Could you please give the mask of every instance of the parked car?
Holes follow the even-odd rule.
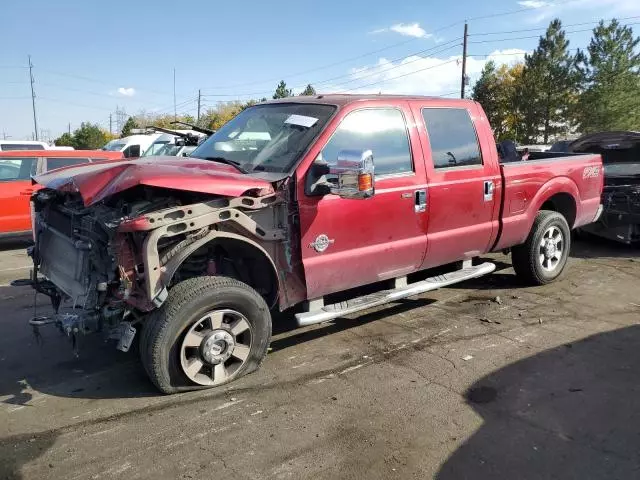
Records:
[[[20,141],[10,140],[0,140],[0,151],[28,150],[38,150],[53,149],[48,143],[40,141],[18,140]]]
[[[161,134],[154,133],[154,134],[138,134],[112,140],[103,146],[101,150],[108,151],[121,152],[125,158],[137,158],[141,156]]]
[[[99,331],[118,341],[118,348],[126,352],[138,330],[142,363],[154,384],[164,393],[221,385],[257,369],[267,352],[272,328],[271,311],[300,306],[296,318],[300,326],[322,322],[490,273],[496,268],[492,262],[472,263],[480,254],[511,251],[514,270],[523,281],[536,285],[552,282],[564,271],[570,248],[570,229],[591,223],[599,217],[603,162],[598,154],[537,159],[535,151],[528,162],[499,163],[492,130],[480,105],[470,100],[374,95],[324,95],[271,101],[248,108],[218,130],[186,159],[157,158],[74,167],[35,177],[44,188],[34,195],[36,244],[30,251],[38,277],[31,283],[36,290],[50,296],[58,313],[30,320],[35,327],[54,323],[70,336]],[[450,271],[415,281],[415,272],[450,265]],[[364,285],[380,290],[356,298],[335,300]]]
[[[11,151],[0,152],[0,238],[30,237],[31,233],[30,197],[32,193],[40,187],[33,184],[31,177],[46,172],[63,167],[101,160],[114,159],[122,159],[122,154],[118,152],[88,151],[76,150],[71,151],[59,150],[15,150]]]
[[[158,127],[148,127],[148,128],[161,134],[142,155],[142,157],[157,156],[187,156],[206,138],[206,134],[193,130],[175,130]]]
[[[585,227],[584,230],[590,233],[627,244],[640,244],[640,132],[622,131],[612,131],[589,134],[576,140],[569,145],[568,150],[577,153],[596,153],[602,156],[604,164],[604,188],[602,200],[604,211],[599,221]]]

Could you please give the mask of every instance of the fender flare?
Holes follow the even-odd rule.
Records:
[[[273,260],[267,251],[258,243],[244,236],[229,232],[212,230],[204,236],[190,244],[171,258],[164,267],[160,279],[162,287],[148,292],[150,300],[156,298],[169,283],[179,268],[190,255],[198,249],[214,240],[221,238],[225,238],[235,240],[246,244],[257,249],[268,261],[271,266],[273,276],[277,282],[277,291],[275,295],[274,305],[278,300],[279,293],[282,291],[278,271]]]

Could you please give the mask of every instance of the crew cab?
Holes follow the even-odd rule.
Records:
[[[493,272],[495,264],[476,260],[481,254],[511,250],[515,273],[530,285],[552,282],[563,272],[570,248],[570,229],[595,221],[601,211],[602,161],[598,154],[537,158],[501,165],[490,125],[480,105],[472,101],[423,97],[322,95],[265,102],[244,110],[204,142],[187,158],[158,157],[73,167],[37,176],[34,180],[45,188],[34,194],[35,244],[30,253],[34,262],[33,288],[51,297],[56,314],[30,319],[33,327],[55,324],[71,337],[97,331],[117,341],[118,348],[126,352],[139,331],[141,360],[152,382],[164,393],[221,385],[257,369],[267,352],[272,328],[271,312],[297,307],[295,317],[301,326],[328,320]],[[428,269],[450,265],[448,272],[429,276]],[[368,284],[367,295],[351,293]]]
[[[106,152],[98,151],[38,149],[30,150],[19,150],[0,151],[0,239],[7,238],[31,237],[30,198],[35,189],[40,187],[32,185],[31,176],[62,167],[101,160],[116,159],[121,159],[123,155],[119,152]]]

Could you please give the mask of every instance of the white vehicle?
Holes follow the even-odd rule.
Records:
[[[163,132],[141,156],[188,156],[197,146],[203,140],[208,136],[206,134],[195,130],[178,130],[166,129],[158,127],[149,127]]]
[[[122,151],[124,158],[133,158],[141,156],[161,134],[147,134],[143,135],[133,135],[126,137],[112,140],[102,147],[102,150],[109,151]]]
[[[52,150],[65,151],[71,151],[75,150],[74,147],[68,146],[54,146],[56,145],[50,147],[48,148]]]
[[[53,148],[47,143],[42,141],[19,140],[17,141],[11,140],[0,140],[0,151],[30,150],[48,150]]]

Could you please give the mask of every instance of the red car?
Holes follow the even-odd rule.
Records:
[[[77,150],[73,151],[59,150],[16,150],[0,152],[0,238],[25,237],[31,235],[31,220],[29,203],[32,193],[40,187],[32,183],[31,177],[40,174],[63,167],[102,160],[118,159],[122,158],[122,152],[109,152],[89,150]]]
[[[35,178],[44,188],[34,195],[35,225],[34,267],[46,279],[32,282],[37,291],[48,294],[59,309],[55,315],[31,319],[35,327],[54,323],[70,336],[99,331],[118,341],[118,348],[126,352],[138,330],[142,363],[154,384],[165,393],[222,385],[258,368],[266,353],[271,333],[271,309],[281,310],[300,305],[296,318],[300,325],[315,324],[490,273],[496,268],[492,262],[472,263],[475,258],[488,252],[511,251],[516,274],[531,285],[552,282],[563,272],[570,251],[571,229],[595,221],[601,213],[602,161],[600,155],[557,155],[534,152],[527,161],[501,165],[490,125],[480,105],[472,101],[422,97],[324,95],[271,101],[247,108],[204,142],[187,158],[162,157],[74,167]],[[451,271],[415,281],[414,272],[447,265]],[[355,288],[366,284],[379,290],[341,302]]]

